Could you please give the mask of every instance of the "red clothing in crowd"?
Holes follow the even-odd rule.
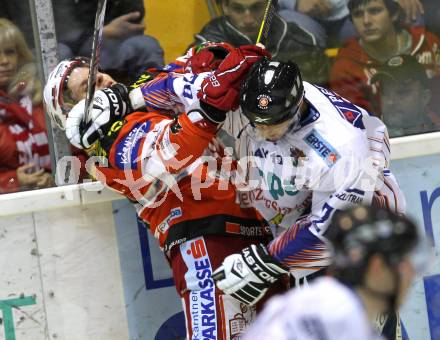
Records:
[[[0,90],[0,194],[15,192],[29,188],[21,188],[17,178],[17,168],[30,163],[34,163],[35,167],[31,170],[36,171],[43,169],[47,172],[51,173],[51,160],[48,142],[44,109],[42,105],[33,106],[30,97],[23,97],[18,101],[10,97],[4,92]],[[84,151],[72,147],[72,154],[80,159],[81,165],[79,177],[79,181],[85,178],[87,174],[85,168],[85,164],[87,157]]]
[[[374,59],[368,55],[360,44],[357,38],[351,38],[340,50],[330,73],[330,87],[339,94],[350,101],[364,108],[378,116],[381,116],[377,85],[370,83],[371,77],[377,72],[377,68],[381,65],[380,61]],[[429,79],[440,74],[440,39],[432,33],[427,31],[422,27],[411,27],[408,30],[412,38],[412,45],[410,50],[410,54],[416,56],[419,62],[425,66]]]
[[[42,106],[33,106],[30,97],[24,97],[18,102],[11,98],[5,93],[0,91],[0,189],[0,193],[5,193],[14,192],[20,190],[16,172],[17,168],[26,164],[31,163],[35,163],[35,170],[44,169],[50,173],[50,159],[48,141],[46,132],[44,111]]]

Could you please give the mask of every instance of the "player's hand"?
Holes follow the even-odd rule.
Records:
[[[140,12],[131,12],[126,14],[125,14],[118,17],[113,20],[103,28],[103,33],[104,37],[109,38],[113,38],[118,39],[143,32],[145,28],[143,21],[139,23],[134,22],[140,19]]]
[[[116,84],[108,88],[97,91],[94,96],[92,108],[87,122],[84,122],[85,110],[85,100],[82,100],[75,105],[69,113],[66,122],[66,136],[73,145],[81,149],[88,149],[97,141],[103,138],[108,132],[112,124],[116,121],[121,119],[128,111],[128,92],[126,87],[121,84]]]
[[[213,52],[207,49],[204,49],[189,58],[185,65],[185,69],[189,70],[191,73],[198,74],[204,72],[209,72],[217,69],[220,64],[222,60],[216,58]]]
[[[243,249],[240,254],[234,254],[227,256],[224,260],[222,265],[213,272],[212,278],[216,283],[218,288],[226,294],[230,295],[241,302],[248,305],[253,305],[259,301],[264,295],[270,286],[278,280],[283,275],[289,273],[279,263],[269,255],[265,247],[261,245],[252,245]]]
[[[270,53],[258,46],[252,45],[245,45],[235,49],[229,53],[212,75],[203,81],[198,96],[200,100],[212,106],[217,109],[224,111],[236,110],[239,105],[239,94],[240,88],[252,65],[264,56],[270,57]]]

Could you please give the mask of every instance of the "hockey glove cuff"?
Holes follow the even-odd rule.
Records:
[[[265,247],[261,244],[257,245],[251,245],[245,248],[238,254],[233,254],[226,257],[220,267],[214,271],[212,277],[220,290],[247,305],[253,305],[259,301],[264,295],[270,286],[276,282],[281,276],[289,272],[284,268],[273,258],[268,253]]]
[[[70,142],[75,146],[82,149],[88,149],[97,141],[103,138],[108,132],[110,128],[115,121],[119,120],[131,111],[128,96],[128,89],[122,84],[116,84],[108,88],[102,90],[96,91],[93,100],[92,108],[87,122],[84,121],[85,111],[85,100],[82,100],[75,105],[69,113],[66,122],[66,135]]]

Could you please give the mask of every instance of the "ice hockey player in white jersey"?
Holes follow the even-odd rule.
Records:
[[[242,193],[241,201],[254,206],[273,227],[277,237],[268,245],[267,252],[297,279],[305,277],[328,265],[330,257],[323,239],[331,217],[335,211],[359,204],[381,206],[402,214],[405,207],[404,198],[392,174],[388,169],[389,143],[386,128],[380,120],[329,90],[302,81],[300,72],[296,64],[272,61],[267,58],[263,58],[252,67],[240,91],[240,106],[242,114],[230,113],[224,118],[223,131],[233,137],[237,157],[254,165],[245,170],[248,185]],[[258,255],[266,251],[257,246],[226,258],[223,266],[214,273],[218,287],[251,305],[261,297],[261,292],[276,278],[268,271],[264,273],[264,262],[257,266],[249,265],[254,262],[260,262]],[[212,77],[202,83],[202,100],[210,101],[207,95]],[[218,75],[215,81],[222,82]]]
[[[327,236],[330,240],[333,258],[329,276],[318,278],[307,287],[291,290],[286,294],[272,298],[245,335],[244,340],[377,340],[383,338],[377,334],[372,326],[375,315],[395,310],[403,302],[413,279],[422,264],[427,260],[417,227],[409,220],[388,210],[363,206],[360,206],[335,213]]]

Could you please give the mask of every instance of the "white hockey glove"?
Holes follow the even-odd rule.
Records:
[[[227,256],[224,260],[222,265],[214,271],[212,277],[220,290],[247,305],[253,305],[259,301],[264,295],[270,286],[278,280],[283,275],[289,273],[276,260],[269,255],[265,247],[261,244],[257,245],[252,245],[243,249],[240,254],[234,254]]]
[[[84,122],[85,108],[85,100],[82,100],[73,107],[69,113],[66,122],[66,135],[70,142],[77,147],[83,149],[88,149],[97,141],[103,138],[108,132],[114,122],[123,118],[129,111],[130,106],[128,96],[128,89],[122,84],[116,84],[108,88],[96,91],[94,95],[91,112],[88,118],[88,122]]]

